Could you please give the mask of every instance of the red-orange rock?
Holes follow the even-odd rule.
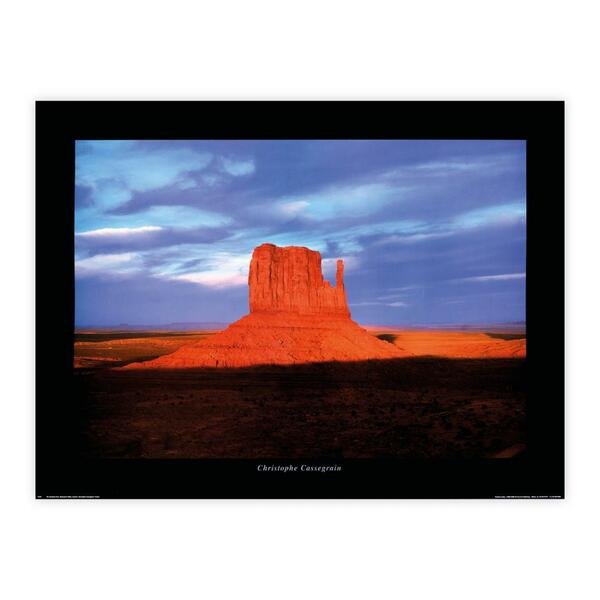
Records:
[[[254,250],[249,271],[249,297],[251,313],[283,311],[309,315],[341,315],[349,317],[350,313],[348,309],[343,281],[343,260],[337,260],[336,287],[332,287],[330,283],[323,278],[320,253],[304,247],[278,247],[272,244],[263,244]]]
[[[292,364],[312,362],[353,361],[402,357],[411,354],[401,348],[378,339],[362,328],[350,318],[343,278],[344,265],[342,260],[337,260],[336,287],[323,279],[320,253],[304,247],[278,247],[272,244],[264,244],[254,249],[249,272],[249,291],[250,313],[231,325],[225,330],[206,339],[180,347],[177,351],[146,362],[127,365],[124,369],[218,367],[236,367],[263,364]]]

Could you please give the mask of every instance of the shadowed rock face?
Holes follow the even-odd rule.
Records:
[[[337,261],[336,284],[335,288],[322,277],[320,253],[304,247],[278,247],[272,244],[263,244],[254,250],[249,271],[249,295],[250,313],[221,332],[203,340],[180,347],[177,351],[150,361],[129,364],[124,369],[218,367],[235,367],[265,364],[290,364],[337,361],[355,361],[403,357],[411,354],[401,348],[378,339],[362,328],[350,318],[343,278],[344,265],[342,260]]]
[[[283,311],[308,315],[338,315],[350,317],[343,280],[343,260],[337,260],[336,286],[332,287],[330,283],[323,278],[320,253],[304,247],[278,247],[272,244],[263,244],[254,250],[249,271],[249,300],[251,313]]]

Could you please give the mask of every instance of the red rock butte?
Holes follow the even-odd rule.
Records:
[[[344,283],[344,262],[337,260],[336,285],[332,285],[323,278],[320,253],[304,247],[280,247],[266,243],[254,249],[250,265],[248,281],[250,313],[232,324],[228,328],[205,339],[182,346],[174,352],[149,361],[129,364],[123,369],[171,369],[205,367],[239,367],[266,364],[290,364],[337,361],[357,361],[403,357],[411,354],[401,348],[378,339],[351,320]]]
[[[347,304],[343,279],[344,265],[342,260],[337,260],[336,286],[332,287],[330,283],[323,278],[320,253],[303,247],[278,247],[272,244],[263,244],[254,250],[249,271],[249,300],[251,313],[287,312],[302,315],[337,315],[350,318],[350,313]]]

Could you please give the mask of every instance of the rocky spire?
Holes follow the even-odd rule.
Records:
[[[336,265],[336,287],[344,291],[344,283],[343,279],[344,271],[344,263],[342,259],[338,259]]]
[[[343,260],[337,260],[336,284],[335,288],[323,278],[320,253],[304,247],[278,247],[272,244],[263,244],[254,250],[249,271],[249,290],[250,312],[288,312],[298,314],[323,314],[350,317],[343,281]]]

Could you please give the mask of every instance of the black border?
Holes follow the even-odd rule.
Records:
[[[564,497],[564,102],[45,102],[36,102],[36,497],[167,498],[429,498]],[[418,461],[342,460],[340,473],[257,473],[257,460],[81,460],[74,451],[78,428],[76,392],[73,379],[74,251],[74,143],[76,139],[525,139],[527,143],[527,311],[528,450],[521,458],[471,461]],[[294,464],[310,464],[316,461],[290,461]]]

